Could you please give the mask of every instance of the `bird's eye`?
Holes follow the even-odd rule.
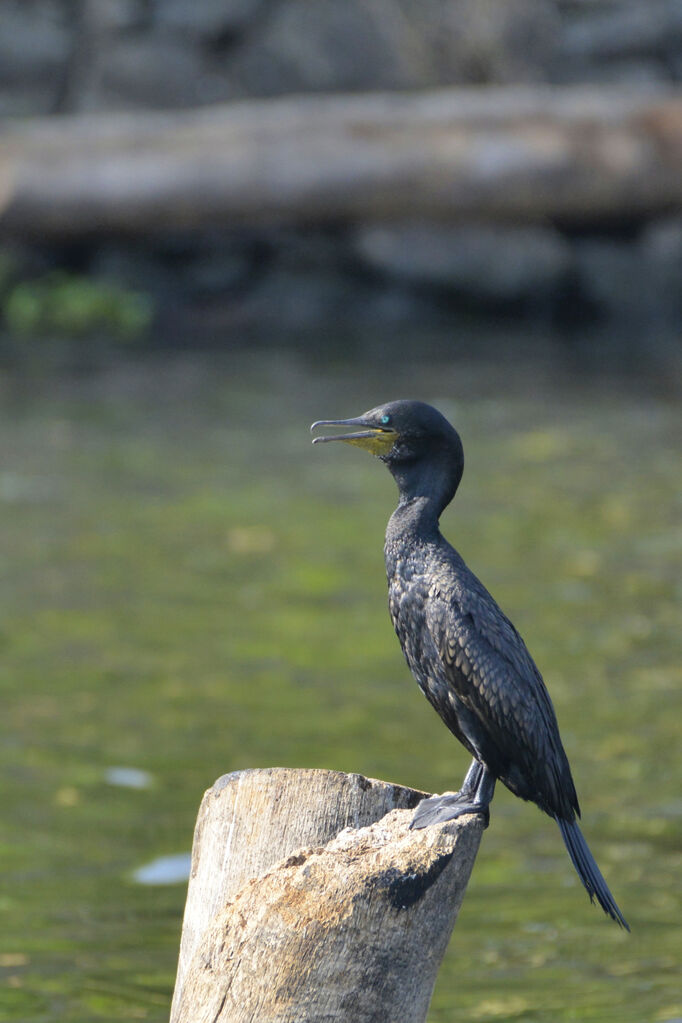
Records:
[[[390,423],[391,419],[390,415],[384,414],[386,415],[381,416],[380,420],[383,425],[387,425]]]

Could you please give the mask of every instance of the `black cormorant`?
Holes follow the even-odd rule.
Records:
[[[419,805],[411,826],[420,828],[468,813],[487,813],[498,778],[516,795],[535,804],[556,820],[574,866],[589,895],[622,927],[629,929],[575,821],[580,812],[569,763],[561,741],[555,713],[543,679],[518,632],[455,549],[440,535],[439,517],[458,489],[463,470],[463,450],[459,434],[437,410],[423,402],[402,400],[382,405],[355,419],[318,421],[312,426],[352,427],[351,433],[315,437],[314,442],[344,441],[377,455],[388,467],[399,488],[399,504],[388,522],[385,545],[390,614],[408,664],[418,684],[443,721],[474,757],[459,793],[430,797]]]

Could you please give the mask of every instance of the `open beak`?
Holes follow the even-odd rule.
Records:
[[[328,436],[318,436],[313,439],[313,444],[335,441],[343,441],[362,448],[375,455],[388,454],[399,434],[394,430],[379,426],[363,417],[342,420],[324,420],[313,423],[310,431],[322,426],[358,427],[362,429],[348,433],[341,433]]]

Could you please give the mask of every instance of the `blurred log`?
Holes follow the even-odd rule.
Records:
[[[179,113],[58,117],[21,124],[5,123],[0,149],[0,233],[48,239],[106,233],[147,233],[261,222],[320,222],[415,217],[528,221],[596,222],[603,219],[645,217],[682,206],[682,93],[657,89],[553,88],[543,87],[452,89],[425,93],[295,97],[248,101]]]
[[[270,769],[239,772],[220,779],[204,796],[197,823],[171,1023],[320,1023],[384,1023],[388,1020],[416,1023],[424,1022],[437,972],[462,900],[482,834],[483,820],[475,815],[420,831],[409,831],[412,809],[424,794],[380,781],[328,771]]]

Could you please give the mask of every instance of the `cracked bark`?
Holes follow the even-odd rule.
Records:
[[[466,888],[482,832],[482,818],[471,816],[421,831],[409,831],[412,809],[424,793],[361,777],[326,771],[272,769],[240,772],[220,779],[204,796],[197,823],[171,1023],[394,1023],[423,1023],[439,967]]]

